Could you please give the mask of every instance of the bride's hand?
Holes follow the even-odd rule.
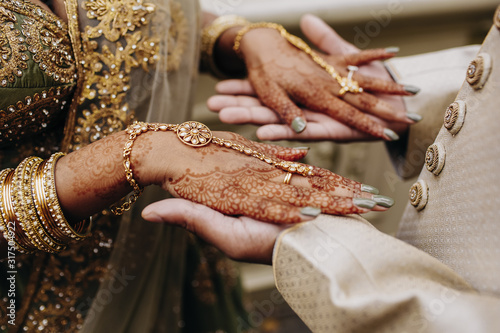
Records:
[[[285,161],[298,161],[306,155],[307,150],[288,148],[254,142],[230,132],[212,132],[222,145],[212,142],[202,147],[192,147],[184,144],[173,131],[143,131],[131,142],[127,133],[121,132],[107,137],[60,159],[56,166],[56,186],[59,199],[68,220],[78,221],[105,208],[132,190],[126,179],[123,154],[125,145],[133,142],[128,166],[132,171],[132,177],[140,186],[159,185],[173,195],[207,206],[227,215],[242,215],[272,223],[294,223],[310,219],[320,213],[337,214],[365,213],[371,210],[384,210],[393,203],[386,197],[374,195],[375,189],[337,175],[327,170]],[[274,165],[278,164],[285,169],[287,163],[298,171],[303,168],[302,174],[313,173],[306,176],[288,173]],[[141,124],[133,130],[147,129],[147,125]]]
[[[343,76],[347,75],[347,65],[360,65],[360,73],[353,74],[355,78],[366,91],[358,94],[349,93],[339,98],[340,85],[304,53],[293,46],[272,29],[254,29],[243,36],[241,47],[249,71],[250,88],[238,86],[229,87],[234,81],[223,82],[218,86],[219,93],[232,94],[256,94],[264,106],[276,111],[279,120],[292,126],[297,133],[302,131],[305,123],[301,120],[316,120],[304,112],[304,109],[327,116],[333,120],[328,123],[341,129],[345,135],[340,135],[334,130],[329,131],[333,135],[332,139],[339,139],[343,141],[369,137],[389,139],[398,137],[389,128],[399,131],[403,130],[414,121],[405,112],[402,100],[393,97],[400,95],[407,95],[414,89],[394,83],[380,62],[370,61],[391,58],[395,50],[383,49],[360,51],[340,38],[333,30],[317,17],[306,15],[301,22],[302,30],[313,43],[330,55],[322,55]],[[299,139],[317,139],[309,136],[316,131],[296,135],[287,130],[287,138],[294,136]],[[217,112],[216,106],[209,102],[209,107]],[[330,134],[320,135],[324,139]],[[272,49],[265,45],[273,45]],[[241,117],[249,119],[248,115]],[[255,111],[250,117],[254,117]]]
[[[340,214],[365,213],[371,210],[385,210],[377,202],[388,207],[386,199],[363,191],[371,188],[321,168],[311,167],[312,175],[308,176],[293,174],[288,185],[283,182],[288,173],[266,162],[266,158],[295,161],[304,157],[308,150],[288,148],[254,142],[234,133],[226,132],[213,132],[214,136],[245,147],[249,154],[262,154],[266,156],[263,160],[214,143],[201,147],[194,148],[181,143],[172,132],[148,132],[137,138],[137,145],[141,147],[140,152],[132,155],[132,163],[137,170],[136,176],[140,183],[160,185],[172,195],[205,205],[227,215],[237,216],[242,215],[268,222],[279,223],[294,223],[310,219],[322,212],[328,214]]]

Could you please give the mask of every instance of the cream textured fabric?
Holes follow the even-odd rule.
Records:
[[[500,225],[497,220],[500,213],[500,173],[498,167],[500,156],[497,104],[500,80],[500,31],[493,26],[480,51],[491,55],[493,69],[483,89],[474,90],[465,82],[457,98],[466,102],[467,111],[463,128],[455,136],[442,126],[436,140],[446,150],[446,162],[438,177],[424,168],[419,177],[428,184],[428,204],[419,213],[411,204],[407,208],[398,235],[404,242],[380,232],[360,217],[321,216],[312,222],[302,224],[283,233],[275,246],[274,265],[277,287],[291,306],[314,332],[500,332]],[[427,116],[427,112],[439,112],[442,125],[446,105],[439,99],[421,101],[421,111],[428,120],[437,117]],[[410,133],[409,149],[405,156],[410,156],[417,140],[431,142],[423,129]],[[451,57],[465,55],[459,49],[448,53],[448,63],[453,67],[456,63]],[[453,93],[444,87],[434,84],[432,90],[437,99],[439,89],[445,88],[445,95]],[[461,82],[465,77],[467,63],[473,59],[472,54],[462,67]],[[427,71],[430,85],[435,81],[431,78],[437,72]],[[405,84],[405,69],[400,68],[401,79]],[[427,63],[433,64],[432,55],[427,55]],[[409,61],[401,61],[399,65],[411,66]],[[432,109],[433,104],[439,105],[440,110]],[[456,75],[449,75],[450,80],[456,79]],[[399,64],[393,62],[395,70]],[[423,97],[416,95],[415,100]]]

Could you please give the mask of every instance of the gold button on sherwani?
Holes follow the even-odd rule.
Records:
[[[437,143],[430,145],[426,152],[425,158],[425,162],[427,170],[431,172],[436,176],[440,174],[443,168],[445,163],[446,153],[444,146],[440,143]]]
[[[466,114],[466,102],[458,100],[450,104],[445,113],[444,122],[444,126],[452,135],[456,135],[461,129],[464,123]]]
[[[475,89],[481,89],[486,82],[489,76],[491,69],[492,62],[489,54],[485,53],[480,53],[470,64],[468,68],[467,73],[466,79],[469,84]]]

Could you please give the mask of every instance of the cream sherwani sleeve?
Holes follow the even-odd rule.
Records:
[[[287,302],[313,332],[490,332],[500,330],[500,299],[479,294],[452,270],[429,255],[401,241],[380,232],[360,217],[332,217],[323,215],[312,222],[303,224],[283,233],[277,242],[273,262],[277,287]]]
[[[275,245],[273,263],[277,288],[291,307],[314,332],[500,332],[500,240],[499,205],[500,189],[498,167],[500,160],[497,102],[500,82],[500,30],[500,14],[497,28],[493,28],[480,52],[488,53],[483,64],[467,68],[478,52],[478,47],[462,48],[414,57],[393,60],[387,65],[394,77],[402,83],[413,84],[422,88],[421,94],[405,100],[408,111],[423,114],[424,121],[412,126],[406,142],[397,148],[393,158],[401,176],[410,176],[421,171],[421,176],[427,180],[421,188],[429,202],[419,211],[409,204],[402,226],[405,242],[380,232],[361,217],[355,216],[341,217],[322,215],[313,221],[296,226],[284,232]],[[446,109],[456,98],[466,106],[463,129],[452,133],[442,126]],[[426,168],[422,169],[424,153],[435,138],[440,148],[439,158],[444,157],[441,174],[432,174]],[[484,88],[463,83],[468,72],[486,82]],[[465,186],[469,179],[475,179],[479,176],[480,182]],[[438,219],[442,212],[453,213]],[[478,166],[482,166],[481,173],[476,172]]]

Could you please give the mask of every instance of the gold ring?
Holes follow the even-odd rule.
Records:
[[[292,177],[293,173],[289,172],[287,172],[283,181],[284,184],[289,185]]]
[[[338,80],[339,84],[340,84],[341,88],[339,92],[339,96],[342,97],[348,92],[354,93],[358,93],[363,92],[363,88],[359,86],[359,83],[353,79],[354,72],[356,72],[359,68],[356,66],[346,66],[349,71],[347,77],[343,77]]]

